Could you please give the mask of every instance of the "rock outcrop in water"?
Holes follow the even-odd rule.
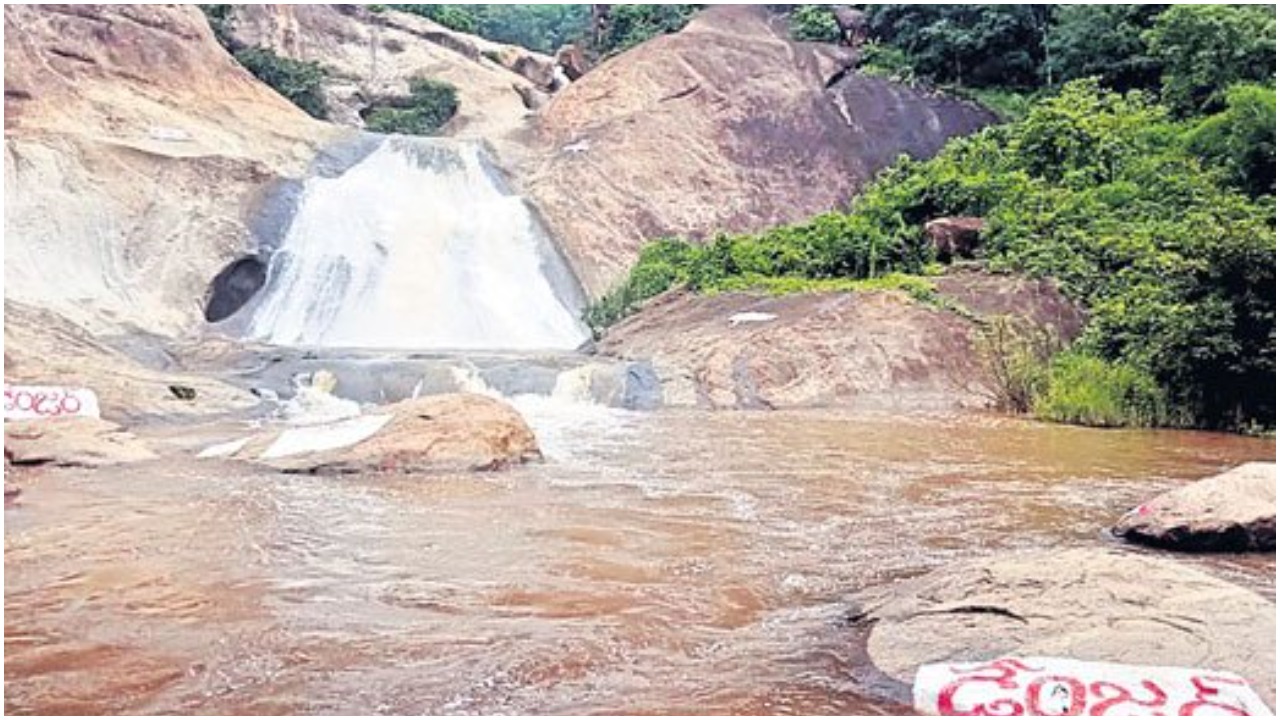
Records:
[[[799,220],[843,206],[874,174],[904,153],[917,157],[933,155],[949,137],[974,131],[996,119],[991,113],[971,104],[851,72],[852,49],[789,41],[784,22],[759,6],[715,6],[696,16],[683,31],[653,39],[601,64],[555,96],[538,118],[538,132],[549,149],[522,173],[530,193],[548,219],[591,295],[609,290],[631,266],[645,241],[671,235],[703,238],[715,233],[751,231]]]
[[[1185,551],[1274,551],[1276,530],[1276,463],[1254,462],[1167,492],[1132,510],[1119,520],[1112,532],[1134,542]]]
[[[1229,670],[1246,678],[1263,699],[1275,705],[1275,605],[1261,596],[1173,560],[1108,550],[1075,549],[1031,552],[948,566],[921,577],[862,593],[854,623],[867,629],[867,652],[877,669],[908,685],[920,664],[984,660],[1011,655],[1051,656],[1142,665],[1161,665]]]
[[[7,421],[4,425],[5,462],[18,466],[99,467],[152,459],[157,456],[144,442],[114,423],[95,418],[68,417],[51,419],[24,421]]]
[[[597,346],[602,353],[652,364],[661,381],[666,403],[719,408],[764,408],[794,406],[835,405],[874,409],[949,409],[987,406],[992,399],[975,344],[976,323],[949,308],[921,303],[896,290],[849,293],[806,293],[778,297],[747,293],[723,293],[709,297],[676,291],[655,299],[634,315],[611,328]],[[1052,282],[959,272],[934,281],[940,298],[978,315],[1010,314],[1047,328],[1065,341],[1075,337],[1083,324],[1083,313],[1057,291]]]
[[[423,397],[371,410],[354,421],[384,419],[363,440],[331,449],[291,451],[284,446],[301,447],[342,433],[342,423],[274,431],[252,438],[235,456],[255,461],[286,472],[314,474],[337,474],[377,472],[408,473],[498,469],[541,457],[535,436],[520,414],[507,403],[479,394],[461,393]]]

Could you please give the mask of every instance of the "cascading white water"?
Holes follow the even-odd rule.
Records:
[[[486,165],[482,149],[474,142],[396,137],[383,138],[372,152],[337,177],[313,177],[306,182],[290,227],[271,261],[267,283],[247,329],[249,336],[279,345],[421,349],[572,349],[588,337],[578,317],[581,302],[570,275],[523,199],[505,191]]]

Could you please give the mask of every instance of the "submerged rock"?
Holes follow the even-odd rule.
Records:
[[[4,430],[6,460],[14,465],[50,465],[64,467],[99,467],[151,459],[157,456],[144,442],[114,423],[96,418],[78,417],[64,417],[30,421],[6,422]]]
[[[930,663],[977,661],[1006,656],[1049,656],[1128,664],[1214,668],[1234,672],[1247,679],[1260,696],[1274,705],[1276,609],[1274,603],[1257,594],[1173,560],[1113,550],[1071,549],[1031,552],[964,563],[936,570],[924,576],[863,593],[855,623],[868,629],[867,653],[878,670],[909,684],[919,666]]]
[[[1112,529],[1113,533],[1130,541],[1178,550],[1193,551],[1240,551],[1257,550],[1274,551],[1276,532],[1276,463],[1253,462],[1165,493],[1125,514]]]
[[[535,435],[515,409],[497,399],[475,394],[448,394],[407,400],[380,408],[368,414],[324,425],[292,428],[255,437],[232,451],[236,457],[253,460],[285,472],[334,474],[380,472],[406,473],[466,469],[497,469],[541,457]]]

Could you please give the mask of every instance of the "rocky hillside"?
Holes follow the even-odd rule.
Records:
[[[334,136],[334,128],[315,122],[245,72],[217,45],[201,13],[193,7],[127,6],[14,6],[5,8],[5,89],[6,299],[49,309],[99,332],[133,327],[174,334],[199,326],[201,294],[222,263],[249,244],[247,224],[253,195],[279,177],[303,173],[319,146]]]
[[[497,140],[526,126],[529,111],[525,98],[534,103],[553,90],[557,82],[552,59],[531,51],[456,32],[418,16],[390,10],[374,12],[357,5],[237,5],[226,22],[234,44],[266,47],[284,57],[318,63],[326,69],[325,93],[331,121],[362,127],[360,112],[380,100],[408,95],[410,78],[422,77],[445,82],[457,88],[460,109],[444,132],[449,135]]]
[[[319,63],[330,69],[327,91],[339,121],[356,126],[362,103],[403,92],[410,77],[430,77],[456,85],[461,107],[445,134],[488,140],[548,221],[589,292],[602,292],[623,272],[644,240],[667,234],[705,235],[716,230],[746,230],[804,217],[843,203],[876,171],[900,153],[932,153],[948,136],[977,128],[992,118],[978,108],[844,72],[851,59],[832,46],[792,43],[761,10],[725,7],[705,11],[681,33],[656,39],[608,61],[567,88],[546,57],[447,30],[416,16],[344,6],[240,6],[233,11],[233,42]],[[258,244],[265,199],[282,184],[304,176],[325,151],[351,135],[352,128],[312,119],[245,71],[217,41],[204,15],[192,6],[7,6],[5,60],[6,317],[6,372],[16,378],[76,375],[108,385],[122,358],[103,345],[96,354],[83,341],[69,354],[59,351],[69,336],[135,350],[139,344],[109,338],[192,338],[204,332],[203,303],[214,275]],[[154,377],[144,392],[158,402],[166,387]],[[141,384],[118,388],[122,403]]]
[[[183,411],[166,387],[168,381],[201,385],[201,398],[221,405],[250,402],[253,398],[180,376],[143,369],[103,344],[105,337],[142,332],[176,336],[202,327],[202,296],[212,274],[251,243],[249,223],[257,196],[280,178],[302,174],[319,148],[335,136],[335,128],[314,121],[247,73],[216,43],[202,14],[192,6],[9,6],[5,8],[5,351],[5,373],[8,380],[86,384],[99,389],[105,412],[118,416],[125,405],[138,412]]]
[[[785,25],[758,6],[717,6],[700,13],[682,32],[654,39],[604,63],[555,96],[539,119],[538,132],[546,150],[526,172],[527,188],[556,231],[590,293],[606,292],[627,271],[645,240],[672,235],[703,237],[716,231],[743,232],[795,221],[841,206],[880,169],[900,155],[931,156],[950,136],[971,132],[995,118],[976,106],[845,71],[854,60],[847,48],[789,41]]]

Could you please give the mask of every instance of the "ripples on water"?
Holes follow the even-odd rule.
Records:
[[[590,408],[575,411],[527,400],[520,405],[536,427],[549,460],[505,473],[425,477],[330,478],[282,476],[222,461],[165,460],[118,471],[36,471],[23,475],[24,496],[6,511],[5,596],[6,711],[16,713],[877,713],[903,710],[886,697],[903,689],[868,685],[841,599],[852,589],[914,575],[954,559],[1008,549],[1106,543],[1101,528],[1152,493],[1249,459],[1275,459],[1274,442],[1202,433],[1094,431],[978,417],[960,419],[847,416],[814,412],[637,414]],[[1274,555],[1197,561],[1274,597]]]

